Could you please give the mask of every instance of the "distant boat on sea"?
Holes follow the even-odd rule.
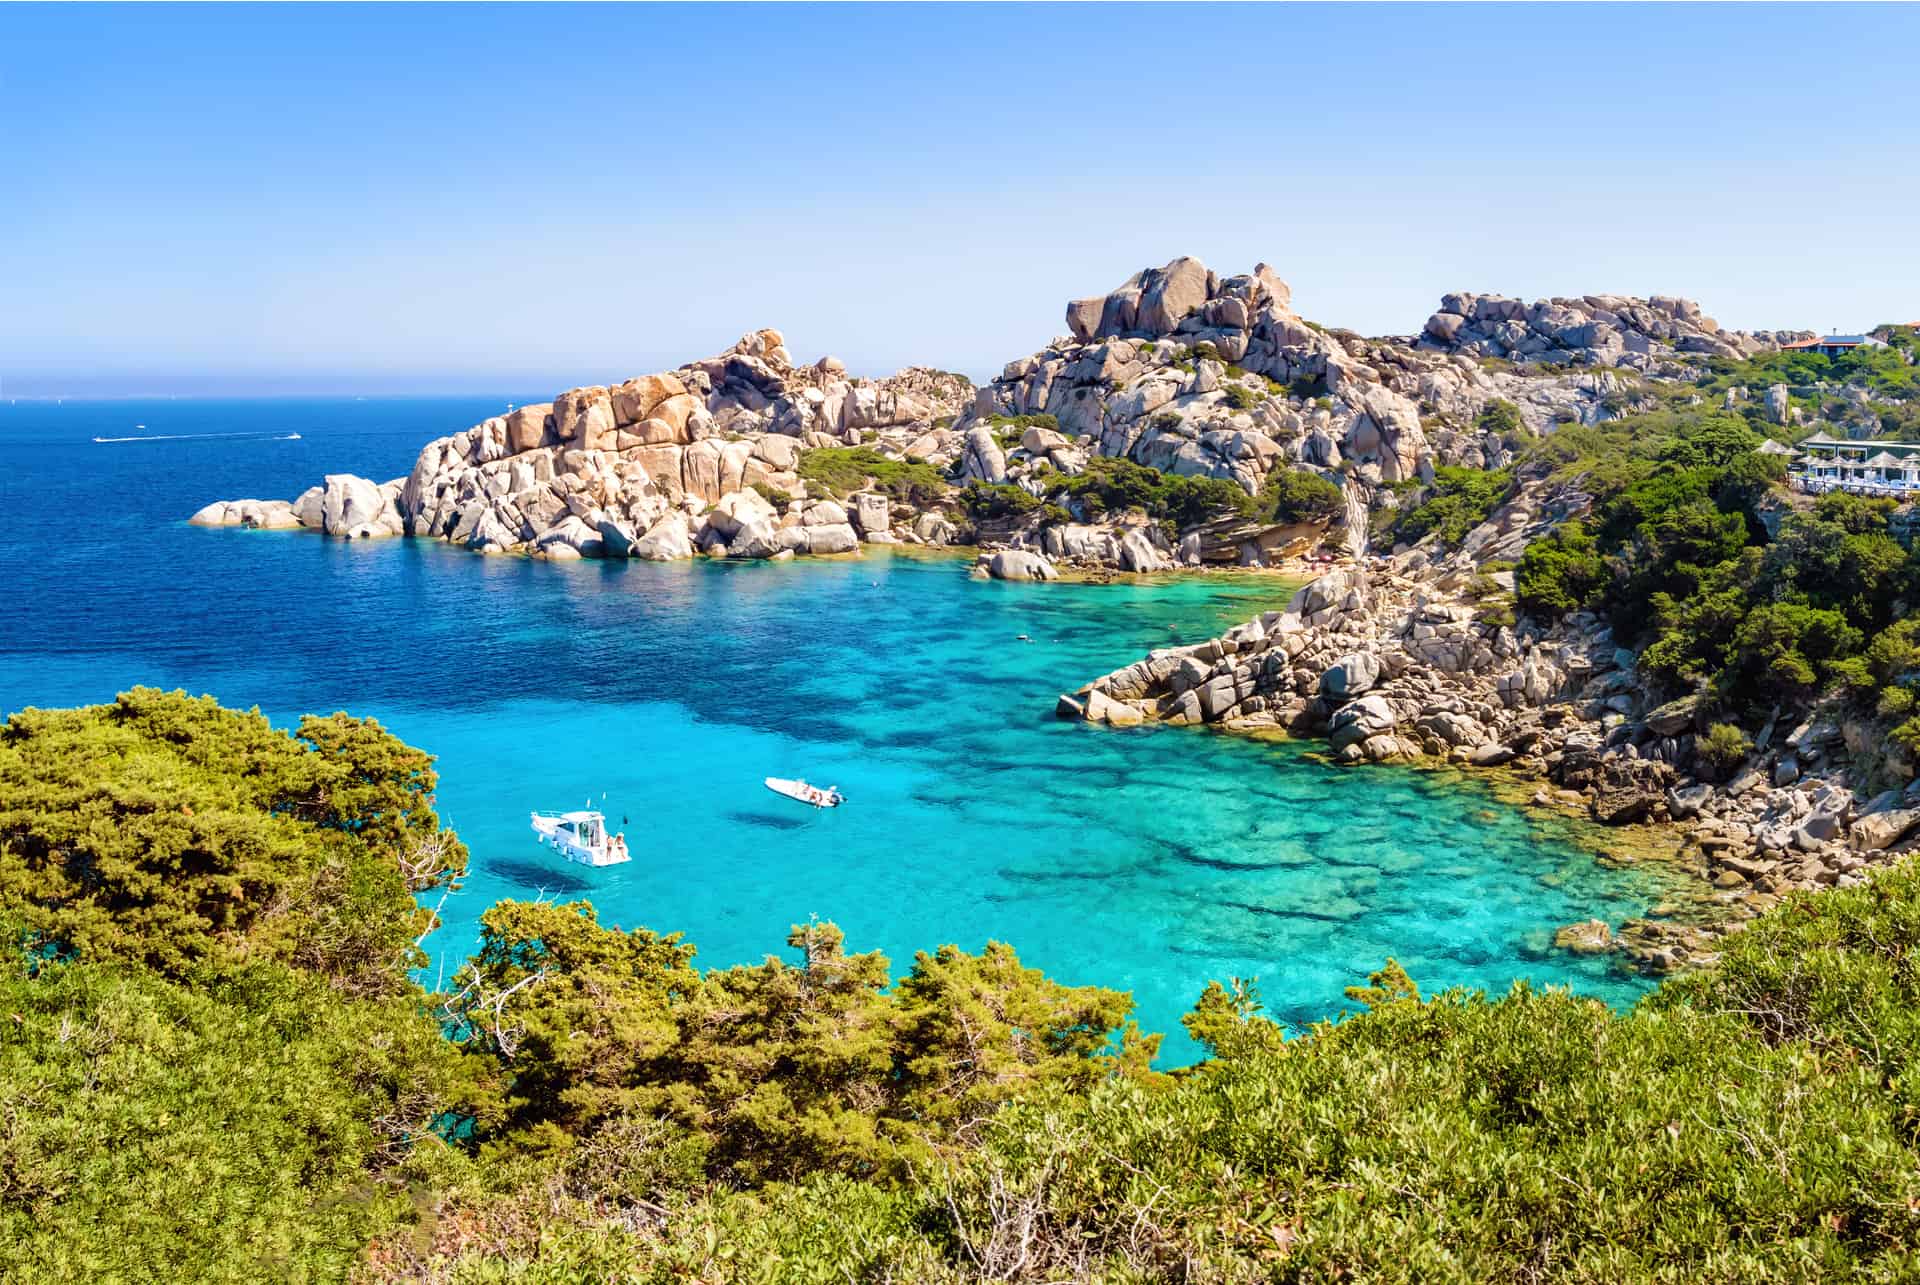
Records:
[[[121,443],[224,439],[235,439],[265,441],[286,441],[301,440],[301,435],[296,432],[277,434],[254,432],[229,432],[225,433],[153,434],[119,436],[94,436],[90,439],[95,443],[112,444]],[[144,424],[136,426],[144,429]]]

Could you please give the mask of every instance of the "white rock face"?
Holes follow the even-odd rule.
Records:
[[[1058,579],[1058,572],[1050,561],[1042,554],[1028,550],[1007,549],[983,557],[984,567],[990,578],[1013,581],[1051,581]]]
[[[631,546],[630,556],[651,561],[672,561],[688,559],[694,557],[694,546],[685,516],[676,512],[664,516]]]
[[[399,483],[392,484],[393,490],[384,490],[381,485],[355,475],[335,474],[325,478],[320,499],[322,531],[326,534],[354,538],[368,538],[400,534],[405,527],[400,513],[388,501],[399,492]]]
[[[962,458],[962,475],[964,480],[975,480],[990,484],[1005,483],[1007,472],[1005,455],[987,426],[973,428],[966,436]]]
[[[713,358],[617,384],[568,390],[549,403],[525,405],[425,445],[407,478],[384,484],[337,474],[292,502],[224,502],[203,507],[191,519],[201,525],[302,525],[347,538],[404,533],[441,539],[483,552],[525,551],[549,557],[690,557],[696,536],[739,557],[789,553],[775,537],[780,515],[762,493],[804,497],[807,487],[796,472],[805,449],[868,439],[899,460],[910,443],[922,443],[924,457],[946,468],[957,451],[958,435],[932,423],[957,414],[974,393],[968,380],[943,372],[914,367],[881,380],[853,379],[833,358],[795,368],[780,332],[760,329]],[[813,517],[813,527],[854,529],[855,516],[836,506]],[[697,529],[668,512],[683,504],[712,507],[708,524]],[[847,538],[836,529],[807,542],[825,551],[842,552]],[[874,537],[884,538],[885,516],[868,498]]]
[[[1439,309],[1426,323],[1419,341],[1422,346],[1469,356],[1564,365],[1611,366],[1650,371],[1661,363],[1663,352],[1736,358],[1749,356],[1776,346],[1781,336],[1725,331],[1692,300],[1666,296],[1646,298],[1612,295],[1544,299],[1528,303],[1519,299],[1462,292],[1444,296]]]
[[[863,493],[851,497],[852,508],[851,521],[861,534],[868,537],[889,532],[891,527],[890,504],[886,496],[877,494]]]
[[[754,490],[732,492],[724,496],[707,516],[708,524],[731,542],[743,529],[756,524],[770,525],[776,521],[777,515],[771,503]]]
[[[843,522],[836,524],[803,525],[782,528],[777,534],[782,546],[796,553],[814,555],[857,553],[860,543],[852,525]]]

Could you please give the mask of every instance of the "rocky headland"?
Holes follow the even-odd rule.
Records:
[[[614,385],[576,388],[426,444],[408,476],[384,481],[334,474],[294,499],[211,502],[190,518],[196,525],[311,530],[345,538],[428,536],[481,552],[572,558],[778,557],[856,552],[864,543],[982,544],[982,572],[1045,575],[1061,565],[1134,574],[1208,565],[1274,566],[1329,541],[1359,550],[1369,510],[1395,504],[1395,486],[1430,477],[1436,464],[1496,468],[1513,456],[1513,431],[1539,436],[1564,423],[1594,423],[1632,408],[1633,392],[1620,375],[1680,375],[1705,356],[1764,349],[1779,337],[1725,332],[1688,300],[1601,296],[1527,304],[1493,295],[1449,294],[1420,336],[1371,339],[1309,323],[1292,310],[1290,288],[1267,265],[1227,278],[1183,257],[1065,308],[1068,331],[979,388],[951,373],[916,367],[879,380],[851,376],[834,357],[796,366],[780,331],[756,330],[719,355]],[[1341,488],[1343,512],[1300,520],[1222,507],[1178,523],[1136,512],[1093,509],[1065,485],[1098,460],[1124,460],[1175,478],[1219,479],[1256,498],[1280,470],[1308,472]],[[809,451],[871,451],[835,470],[838,486],[801,465]],[[1003,487],[1031,498],[1023,512],[995,513],[967,503]],[[1486,421],[1495,402],[1514,406],[1518,426]],[[926,466],[916,485],[890,476],[894,466]],[[1000,548],[1034,556],[996,560]]]
[[[196,525],[274,528],[304,527],[347,539],[407,535],[436,538],[484,553],[524,552],[547,558],[628,557],[665,561],[706,554],[758,558],[855,552],[862,542],[946,542],[954,528],[941,522],[908,523],[896,531],[894,510],[885,494],[813,495],[795,470],[805,450],[870,442],[904,460],[951,461],[958,437],[944,426],[972,394],[965,377],[916,367],[881,380],[851,378],[835,358],[796,368],[778,331],[759,329],[717,356],[615,385],[571,389],[549,403],[526,405],[424,446],[409,476],[382,482],[334,474],[293,501],[240,500],[210,504],[191,517]]]

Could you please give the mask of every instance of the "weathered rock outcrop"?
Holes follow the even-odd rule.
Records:
[[[1316,469],[1372,497],[1379,485],[1425,476],[1436,463],[1496,468],[1510,461],[1512,442],[1482,414],[1495,402],[1511,402],[1523,430],[1539,435],[1567,422],[1592,423],[1636,408],[1636,392],[1613,367],[1683,373],[1707,355],[1766,348],[1773,337],[1723,333],[1690,302],[1602,296],[1534,305],[1470,294],[1448,296],[1425,334],[1412,339],[1371,339],[1310,324],[1293,311],[1290,287],[1264,263],[1248,274],[1222,278],[1193,258],[1138,272],[1106,295],[1073,301],[1065,309],[1069,333],[1007,366],[978,396],[956,427],[969,433],[965,473],[982,480],[1022,482],[1029,461],[1071,474],[1091,455],[1121,457],[1177,474],[1231,479],[1253,494],[1276,466]],[[1059,431],[1006,454],[1003,470],[977,428],[1034,414],[1053,416]],[[1482,362],[1485,356],[1511,357],[1519,366]]]
[[[406,534],[437,538],[484,552],[523,551],[550,558],[623,557],[664,560],[708,554],[743,557],[853,552],[862,542],[922,541],[912,525],[896,534],[885,497],[856,497],[857,522],[836,504],[827,522],[796,471],[805,450],[867,441],[904,458],[910,445],[948,463],[958,454],[955,437],[934,425],[955,415],[973,391],[963,377],[916,367],[884,380],[851,379],[835,359],[794,367],[779,331],[761,329],[715,357],[615,385],[570,389],[548,403],[521,406],[423,447],[408,477],[384,483],[337,474],[293,502],[234,501],[208,505],[191,518],[196,524],[310,528],[345,538]],[[766,495],[793,497],[776,506]]]
[[[1462,292],[1443,296],[1439,310],[1429,317],[1417,342],[1421,347],[1444,352],[1541,364],[1619,367],[1646,372],[1682,367],[1688,358],[1711,357],[1743,358],[1779,346],[1776,336],[1724,330],[1692,300],[1667,296],[1645,298],[1611,295],[1543,299],[1530,303],[1510,297]]]
[[[1255,492],[1275,464],[1284,460],[1333,467],[1344,457],[1388,482],[1416,475],[1428,454],[1416,405],[1353,362],[1340,341],[1292,312],[1290,288],[1264,263],[1249,274],[1222,279],[1194,258],[1137,273],[1104,297],[1072,302],[1066,310],[1071,335],[1011,364],[980,394],[960,428],[995,415],[1052,414],[1070,445],[1185,475],[1228,478]],[[1315,459],[1304,443],[1315,431],[1347,447],[1340,459]]]

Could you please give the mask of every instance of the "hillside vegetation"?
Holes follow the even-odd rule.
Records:
[[[1733,940],[1718,968],[1668,984],[1627,1015],[1554,991],[1427,997],[1391,962],[1352,993],[1355,1013],[1304,1032],[1281,1032],[1245,981],[1208,985],[1186,1025],[1212,1057],[1181,1073],[1156,1072],[1123,992],[1050,983],[1003,946],[929,949],[898,976],[882,956],[850,952],[832,924],[796,926],[787,959],[701,973],[678,937],[600,924],[586,905],[501,903],[486,913],[480,951],[439,996],[408,979],[428,903],[464,867],[464,851],[433,815],[431,763],[371,723],[338,715],[284,733],[206,700],[136,689],[108,707],[15,714],[0,734],[0,916],[15,947],[0,979],[0,1224],[12,1279],[586,1280],[1902,1280],[1920,1271],[1920,973],[1920,884],[1902,867],[1858,888],[1792,901]]]

